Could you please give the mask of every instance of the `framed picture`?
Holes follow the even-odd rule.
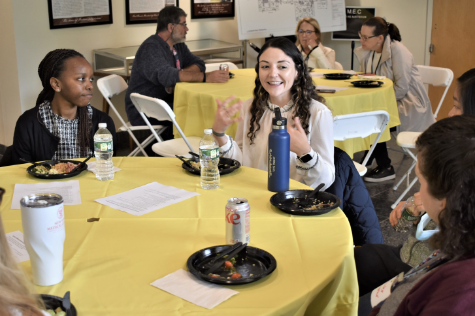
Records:
[[[211,18],[234,17],[235,15],[235,0],[191,0],[191,19]]]
[[[126,24],[135,24],[156,23],[157,21],[158,14],[164,7],[169,6],[179,6],[179,0],[164,0],[160,1],[140,0],[126,0]]]
[[[92,1],[88,0],[47,0],[48,8],[50,29],[54,29],[76,27],[88,26],[106,24],[112,24],[113,22],[111,0],[96,0]]]
[[[358,32],[360,31],[363,24],[366,20],[372,17],[376,16],[376,7],[367,7],[349,6],[345,6],[346,15],[346,19],[347,31],[340,31],[332,32],[332,40],[342,40],[359,41],[359,37]]]

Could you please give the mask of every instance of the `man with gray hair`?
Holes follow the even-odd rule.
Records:
[[[186,13],[180,8],[173,6],[168,6],[159,11],[156,34],[150,36],[140,46],[136,54],[125,98],[127,116],[132,125],[146,125],[130,99],[130,93],[136,93],[164,100],[173,109],[174,86],[178,82],[202,82],[223,83],[229,80],[228,72],[221,70],[205,73],[205,64],[200,58],[192,54],[184,43],[188,29],[186,21]],[[151,125],[165,125],[170,127],[161,135],[164,140],[173,138],[171,121],[162,122],[149,117]]]

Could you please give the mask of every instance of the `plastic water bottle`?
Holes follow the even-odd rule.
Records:
[[[406,232],[413,227],[413,222],[416,221],[422,217],[414,214],[416,206],[415,203],[414,196],[411,196],[405,203],[403,207],[403,211],[401,215],[401,217],[398,222],[394,227],[394,229],[398,232]]]
[[[219,146],[212,135],[212,129],[205,129],[204,131],[205,135],[204,135],[199,144],[199,150],[201,169],[201,187],[204,189],[217,189],[220,184],[220,176],[218,167],[219,161]]]
[[[112,136],[107,127],[107,123],[99,123],[99,128],[94,136],[94,145],[96,161],[96,179],[103,181],[110,180],[114,178],[114,170],[112,158],[113,154],[113,141]]]
[[[281,116],[280,108],[274,109],[275,116],[272,121],[273,128],[268,138],[268,190],[274,192],[281,192],[289,190],[290,153],[290,136],[287,130],[287,119]]]

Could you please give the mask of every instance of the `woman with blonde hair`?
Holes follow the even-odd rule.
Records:
[[[319,23],[314,18],[308,17],[304,17],[298,22],[295,33],[297,39],[295,43],[302,55],[307,66],[311,68],[324,69],[335,69],[335,52],[333,49],[323,46],[321,42],[321,33]]]
[[[1,216],[0,217],[0,315],[5,316],[18,316],[22,315],[41,316],[48,315],[47,313],[42,311],[41,308],[44,308],[43,304],[39,297],[39,296],[33,294],[32,288],[25,278],[23,273],[18,266],[9,247],[6,237]],[[0,204],[5,189],[0,188]]]

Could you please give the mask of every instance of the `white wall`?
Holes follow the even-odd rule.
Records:
[[[93,49],[139,45],[142,41],[155,32],[156,24],[132,25],[125,25],[125,2],[121,0],[112,0],[114,24],[51,30],[49,29],[48,14],[46,1],[34,1],[0,0],[0,27],[1,31],[0,60],[0,138],[0,143],[8,145],[12,143],[14,124],[21,113],[34,106],[38,94],[42,88],[37,73],[37,67],[47,52],[57,48],[71,48],[80,52],[91,62]],[[357,6],[377,6],[377,14],[396,24],[400,29],[404,43],[413,54],[416,64],[423,64],[426,44],[426,22],[427,0],[346,0],[346,5]],[[236,18],[191,20],[189,0],[180,0],[180,6],[188,15],[189,30],[187,40],[211,38],[239,44]],[[331,33],[323,34],[323,44],[336,50],[336,58],[346,69],[350,69],[350,41],[331,41]],[[257,54],[249,48],[247,57],[248,67],[254,67]],[[102,101],[100,93],[96,88],[92,103],[96,107],[101,109]],[[114,104],[123,105],[123,95],[113,98]],[[251,40],[259,46],[263,45],[264,39]]]
[[[2,35],[0,49],[0,108],[0,143],[11,145],[13,138],[13,132],[16,120],[25,110],[34,107],[37,96],[42,89],[37,72],[39,63],[48,52],[57,48],[71,48],[80,52],[92,63],[92,49],[108,48],[139,45],[149,36],[155,33],[156,23],[149,24],[125,25],[125,0],[112,0],[113,14],[113,24],[50,30],[49,26],[48,13],[46,1],[34,1],[0,0],[0,27]],[[191,20],[190,5],[189,0],[182,0],[179,5],[188,15],[187,21],[190,29],[187,36],[188,40],[212,38],[234,43],[241,43],[238,38],[237,23],[234,18],[209,19]],[[92,102],[99,110],[102,106],[102,98],[96,86]],[[114,104],[118,103],[123,105],[123,96],[119,96],[113,99]],[[117,120],[111,115],[119,126]]]

